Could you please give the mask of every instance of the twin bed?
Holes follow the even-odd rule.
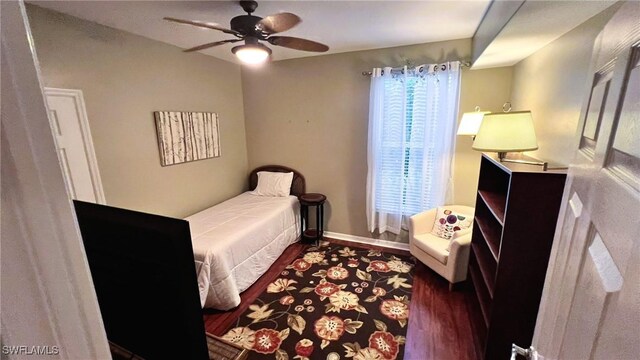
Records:
[[[289,196],[276,197],[255,195],[248,191],[226,201],[185,218],[190,225],[201,304],[204,308],[213,308],[225,311],[240,305],[240,293],[248,288],[269,268],[288,246],[295,242],[300,235],[300,211],[298,196],[305,193],[305,179],[299,172],[283,166],[272,165],[255,168],[249,176],[249,189],[256,189],[259,171],[287,173],[294,172]]]

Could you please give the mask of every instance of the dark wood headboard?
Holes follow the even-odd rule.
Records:
[[[277,165],[265,165],[257,168],[251,171],[249,178],[249,189],[253,190],[257,187],[258,178],[257,174],[259,171],[278,172],[288,173],[289,172],[293,172],[293,178],[291,186],[291,195],[298,196],[304,194],[306,190],[306,186],[305,179],[303,175],[297,171],[291,168],[283,166]]]

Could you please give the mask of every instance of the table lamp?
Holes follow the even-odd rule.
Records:
[[[482,122],[472,146],[473,150],[484,151],[497,152],[499,161],[504,162],[510,162],[543,166],[543,170],[547,170],[547,163],[531,161],[506,159],[507,152],[515,152],[530,151],[538,149],[537,141],[533,124],[532,116],[530,111],[514,111],[516,112],[493,113],[484,115]]]

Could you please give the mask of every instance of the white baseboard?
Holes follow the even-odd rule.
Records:
[[[346,234],[327,231],[324,231],[324,236],[330,238],[348,241],[365,244],[378,246],[388,248],[403,250],[409,251],[409,244],[385,240],[377,239]]]

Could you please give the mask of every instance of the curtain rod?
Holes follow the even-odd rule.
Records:
[[[464,67],[470,67],[471,65],[469,62],[465,61],[460,61],[461,66]],[[370,76],[372,75],[372,71],[363,71],[362,74],[364,76]],[[396,67],[392,68],[392,72],[393,71],[401,70],[405,67],[403,66],[401,67]],[[415,65],[409,64],[406,65],[409,66],[413,67]]]

